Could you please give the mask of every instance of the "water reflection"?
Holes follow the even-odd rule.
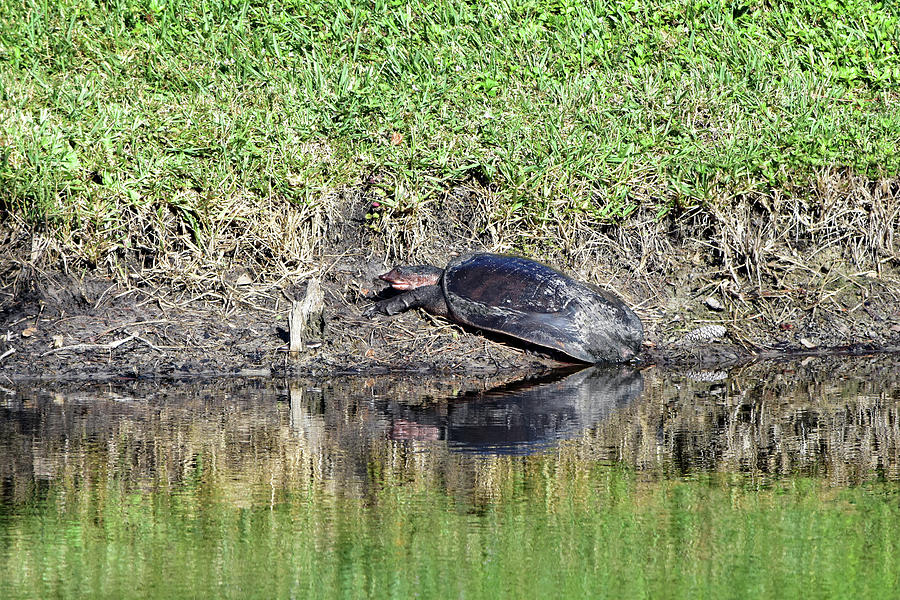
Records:
[[[485,454],[526,454],[548,448],[560,440],[574,437],[639,397],[643,389],[643,379],[640,372],[630,368],[592,367],[573,373],[558,373],[537,381],[518,382],[482,393],[468,394],[450,401],[411,405],[395,400],[382,400],[375,403],[390,422],[389,437],[394,440],[420,440],[445,441],[452,450]]]
[[[460,392],[462,384],[416,380],[345,378],[328,381],[229,381],[177,383],[122,382],[91,386],[15,387],[0,391],[0,483],[5,504],[34,496],[42,482],[73,487],[104,486],[111,476],[125,489],[151,490],[198,478],[215,480],[223,493],[241,504],[299,487],[365,496],[391,481],[430,480],[462,492],[493,485],[490,462],[540,452],[582,464],[615,461],[655,477],[677,477],[696,472],[746,473],[764,479],[799,473],[841,483],[900,478],[900,376],[890,356],[877,359],[817,359],[781,365],[754,365],[712,377],[667,372],[589,369],[552,378],[479,391]]]
[[[323,381],[128,382],[0,388],[0,582],[5,597],[242,596],[249,589],[264,597],[365,597],[380,589],[401,597],[477,596],[502,588],[512,597],[581,596],[635,597],[677,595],[772,597],[792,585],[789,596],[809,595],[811,573],[828,595],[852,596],[862,589],[887,598],[897,587],[898,486],[871,482],[900,479],[900,373],[889,357],[874,359],[816,359],[779,365],[753,365],[721,374],[584,370],[561,377],[496,387],[497,381],[345,378]],[[850,576],[846,556],[867,557]]]

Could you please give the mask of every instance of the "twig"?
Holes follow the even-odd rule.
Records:
[[[93,309],[96,311],[106,295],[110,290],[117,286],[117,283],[112,283],[102,292],[100,296],[94,304]]]
[[[128,335],[130,336],[107,344],[78,344],[52,349],[42,354],[41,357],[57,352],[71,350],[111,350],[117,348],[123,344],[135,339],[140,339],[135,335]]]
[[[79,351],[84,350],[113,350],[130,341],[135,340],[142,342],[151,348],[158,351],[163,350],[145,338],[135,334],[131,334],[126,329],[125,333],[129,333],[129,336],[106,344],[78,344],[52,349],[42,354],[41,357],[54,353],[62,351],[75,350]]]
[[[0,362],[8,356],[16,352],[15,348],[14,347],[10,347],[7,351],[0,355]]]
[[[7,324],[7,328],[11,328],[20,323],[28,320],[32,318],[32,315],[30,315],[25,317],[21,318],[14,322],[8,325]]]
[[[139,321],[120,325],[110,328],[95,336],[97,338],[102,337],[114,331],[125,328],[137,325],[158,324],[172,322],[168,319],[159,319],[155,320],[151,320]]]
[[[159,351],[162,349],[143,337],[139,336],[135,334],[130,334],[130,332],[124,329],[124,332],[129,334],[135,339],[142,342],[154,350]]]

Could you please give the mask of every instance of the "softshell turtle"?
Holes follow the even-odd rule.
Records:
[[[461,256],[452,261],[443,270],[430,265],[399,266],[379,277],[404,293],[378,302],[367,309],[366,314],[380,313],[392,315],[417,307],[461,324],[500,333],[557,351],[584,362],[625,362],[635,357],[642,343],[643,332],[640,320],[620,299],[591,285],[580,282],[546,265],[522,257],[484,253]]]

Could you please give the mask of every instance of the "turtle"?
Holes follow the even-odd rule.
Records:
[[[398,266],[378,277],[402,293],[372,304],[365,312],[368,317],[376,314],[393,315],[417,307],[460,324],[506,335],[587,363],[620,363],[635,359],[642,345],[643,327],[637,315],[616,296],[587,283],[579,282],[558,270],[533,260],[513,255],[474,252],[451,260],[445,269],[429,265]]]

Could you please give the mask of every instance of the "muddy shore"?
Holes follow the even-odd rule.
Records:
[[[138,269],[114,276],[88,270],[75,271],[62,260],[28,254],[34,239],[27,232],[8,229],[2,257],[0,377],[11,380],[44,379],[178,378],[204,376],[278,375],[312,377],[385,373],[464,375],[502,381],[537,374],[561,366],[558,358],[415,311],[393,317],[365,318],[362,313],[382,287],[376,276],[392,266],[370,249],[349,245],[311,265],[309,277],[277,283],[258,279],[251,269],[233,265],[204,289],[188,291],[164,284],[148,285]],[[724,276],[720,267],[697,255],[695,245],[686,244],[665,263],[682,267],[656,271],[631,269],[627,258],[572,273],[617,293],[640,315],[645,328],[645,346],[641,363],[684,368],[717,368],[757,360],[799,355],[891,353],[900,351],[900,288],[896,271],[885,263],[881,273],[854,271],[853,266],[832,258],[825,267],[808,260],[779,286]],[[289,301],[303,298],[310,277],[316,277],[324,293],[324,333],[296,357],[287,353]],[[724,326],[726,334],[717,340],[690,333],[712,324]],[[451,244],[450,254],[474,249],[462,238]]]

